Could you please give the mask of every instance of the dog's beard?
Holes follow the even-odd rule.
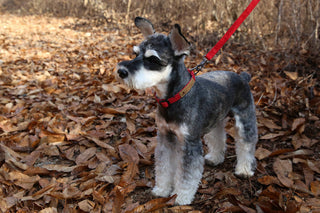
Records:
[[[144,90],[148,88],[155,87],[158,89],[156,90],[162,90],[163,84],[165,84],[168,82],[172,68],[171,66],[167,66],[160,71],[151,71],[144,68],[143,67],[136,71],[133,76],[126,79],[123,79],[124,83],[128,85],[131,88],[142,90]]]

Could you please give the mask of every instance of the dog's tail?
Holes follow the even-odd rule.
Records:
[[[249,73],[245,72],[241,72],[240,75],[241,78],[247,82],[250,82],[251,78],[251,75]]]

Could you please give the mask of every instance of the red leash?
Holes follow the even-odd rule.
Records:
[[[194,68],[190,70],[188,70],[191,75],[191,79],[188,83],[182,90],[172,97],[167,99],[160,99],[155,95],[157,101],[163,108],[167,108],[168,107],[179,100],[189,92],[194,84],[196,79],[195,78],[195,74],[196,74],[204,67],[207,62],[211,60],[227,41],[232,35],[248,16],[256,6],[260,0],[252,0],[252,1],[245,10],[234,23],[228,30],[225,34],[219,41],[207,54],[202,62]],[[191,71],[193,70],[197,70],[195,72]]]
[[[225,34],[218,42],[207,54],[202,62],[194,68],[192,70],[196,69],[196,73],[198,73],[204,66],[207,62],[211,60],[222,47],[229,39],[237,29],[249,15],[259,2],[261,0],[252,0],[252,1],[244,11],[238,18],[234,23],[228,30]]]

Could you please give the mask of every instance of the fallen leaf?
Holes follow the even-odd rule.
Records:
[[[298,73],[297,72],[293,72],[285,71],[283,72],[292,80],[297,80],[298,77]]]
[[[307,164],[311,170],[312,170],[318,173],[319,175],[320,173],[320,169],[318,164],[319,163],[311,160],[307,160]]]
[[[18,203],[19,199],[15,197],[5,197],[7,198],[0,199],[0,210],[3,212],[5,212]]]
[[[73,171],[76,167],[76,166],[65,165],[59,164],[48,164],[46,165],[41,165],[41,169],[42,168],[46,169],[50,171],[65,172],[69,172]]]
[[[79,165],[83,163],[88,163],[88,160],[93,157],[96,153],[97,150],[96,147],[92,147],[87,149],[77,157],[75,162],[76,162],[77,165]]]
[[[274,123],[274,121],[263,117],[260,117],[259,119],[259,123],[260,123],[270,129],[275,129],[279,130],[283,128]]]
[[[126,162],[130,163],[131,162],[135,164],[138,164],[139,160],[139,157],[137,152],[131,145],[127,144],[123,144],[118,147],[119,149],[120,155],[122,159]]]
[[[102,89],[108,92],[118,93],[121,92],[121,88],[122,89],[119,85],[111,84],[103,84],[102,87]]]
[[[293,181],[288,177],[289,175],[292,171],[292,164],[291,160],[281,160],[277,158],[274,163],[273,166],[274,171],[276,174],[280,182],[285,186],[291,188],[293,185]]]
[[[305,182],[306,185],[309,186],[310,186],[310,184],[314,179],[314,173],[308,166],[304,166],[303,169],[304,176]]]
[[[293,131],[295,131],[299,126],[300,128],[300,126],[305,124],[305,118],[298,118],[294,119],[291,129]],[[302,133],[301,131],[300,133]]]
[[[264,176],[260,178],[258,178],[258,182],[264,185],[277,184],[279,184],[279,180],[275,177],[267,175],[268,176]]]
[[[110,152],[115,153],[115,151],[114,147],[108,144],[107,142],[103,141],[102,141],[96,137],[88,135],[85,135],[85,137],[89,139],[90,140],[91,140],[99,146],[103,148],[105,148],[110,151]]]
[[[138,166],[139,160],[139,156],[137,152],[133,147],[128,144],[122,144],[124,145],[120,145],[119,148],[120,155],[123,160],[129,164],[127,164],[127,168],[126,170],[122,176],[119,185],[123,187],[130,185],[134,177],[139,173]]]
[[[160,198],[154,199],[146,203],[135,208],[131,211],[125,212],[128,213],[135,213],[146,212],[150,212],[154,211],[158,209],[164,208],[164,207],[173,205],[175,201],[177,195],[173,195],[173,196],[166,198]]]
[[[79,208],[83,211],[86,212],[90,212],[94,209],[95,205],[95,203],[94,202],[87,199],[85,200],[84,200],[78,203]]]
[[[53,207],[49,207],[44,209],[40,211],[38,212],[40,213],[58,213],[57,208]]]
[[[267,140],[273,139],[281,136],[283,136],[287,133],[284,131],[280,131],[277,133],[269,133],[264,135],[260,137],[260,139]]]
[[[38,176],[29,176],[17,171],[13,171],[9,173],[9,180],[13,181],[14,183],[15,184],[27,190],[30,190],[33,186],[34,184],[40,180],[40,177]]]
[[[281,159],[290,158],[298,156],[312,155],[314,154],[312,150],[302,149],[300,149],[295,151],[287,153],[286,153],[282,156],[280,156]]]
[[[127,112],[125,111],[120,109],[110,108],[101,108],[103,109],[99,109],[99,111],[104,112],[102,113],[113,115],[120,114],[124,114]]]
[[[114,189],[115,193],[114,201],[113,205],[112,212],[121,212],[121,207],[124,202],[124,195],[121,191],[121,187],[116,186]]]
[[[128,129],[131,135],[132,134],[136,131],[136,129],[135,124],[133,120],[127,115],[126,118],[126,124]]]
[[[255,153],[255,157],[259,160],[261,160],[268,157],[271,153],[270,151],[261,147],[258,147],[258,148]]]
[[[319,196],[320,194],[320,182],[318,181],[314,181],[310,183],[311,192],[316,196]]]

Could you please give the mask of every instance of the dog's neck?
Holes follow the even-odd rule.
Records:
[[[169,98],[173,96],[179,92],[183,88],[187,85],[190,80],[191,76],[184,64],[182,59],[175,63],[173,63],[171,70],[172,69],[168,79],[164,82],[162,82],[155,86],[156,93],[158,97],[158,98],[165,99]]]

